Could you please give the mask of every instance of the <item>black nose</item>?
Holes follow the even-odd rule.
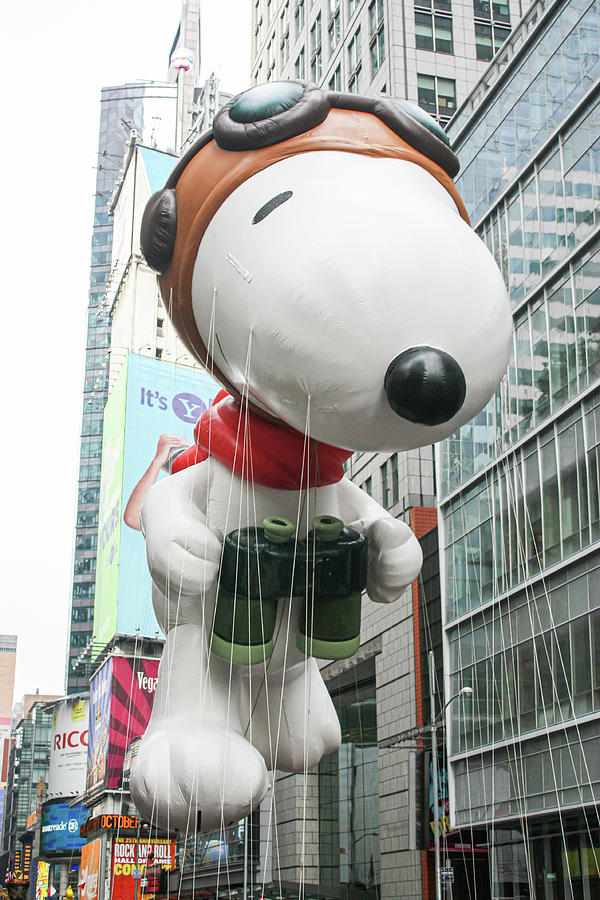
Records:
[[[391,362],[385,375],[384,386],[391,408],[400,416],[412,422],[427,425],[437,425],[448,421],[461,409],[466,393],[466,385],[464,375],[457,361],[446,352],[429,347],[421,346],[404,351]]]

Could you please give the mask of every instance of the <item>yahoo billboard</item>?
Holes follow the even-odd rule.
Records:
[[[125,524],[123,514],[133,490],[156,458],[160,435],[176,435],[191,443],[195,423],[217,394],[219,386],[207,373],[130,353],[114,384],[105,408],[104,421],[94,622],[96,646],[105,645],[116,633],[133,634],[139,629],[139,635],[153,637],[159,629],[151,604],[151,584],[146,562],[145,544],[141,533]],[[157,477],[166,477],[162,470]]]

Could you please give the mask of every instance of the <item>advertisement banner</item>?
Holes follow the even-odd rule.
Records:
[[[113,657],[108,761],[106,783],[106,789],[127,788],[132,761],[137,753],[137,749],[149,721],[154,699],[158,674],[159,659],[131,659],[120,657]]]
[[[113,848],[112,887],[111,896],[112,900],[135,900],[136,895],[135,882],[133,875],[135,868],[141,871],[141,882],[138,897],[150,899],[158,893],[158,881],[161,869],[167,870],[175,867],[176,860],[175,851],[175,841],[170,839],[151,839],[137,842],[137,838],[119,838],[114,841]]]
[[[43,861],[38,861],[37,866],[37,872],[35,892],[36,900],[44,900],[48,897],[49,887],[49,866],[47,862]]]
[[[110,721],[110,709],[113,659],[109,658],[91,680],[90,685],[86,785],[89,790],[99,784],[104,784],[108,754],[108,736]]]
[[[89,789],[100,784],[110,790],[128,788],[131,765],[142,737],[149,721],[155,695],[159,663],[158,659],[111,657],[102,667],[90,682],[90,708],[86,783]]]
[[[94,611],[94,638],[98,645],[107,643],[117,630],[117,601],[120,535],[122,512],[122,487],[123,455],[125,432],[125,404],[127,381],[127,362],[119,373],[104,410],[98,538]]]
[[[85,840],[80,836],[80,828],[89,816],[89,810],[79,804],[71,807],[65,802],[50,801],[42,806],[41,824],[40,853],[64,853],[78,850],[85,844]]]
[[[86,698],[75,701],[64,701],[56,705],[54,711],[48,782],[48,799],[77,796],[85,790],[88,737],[88,711]]]
[[[438,789],[437,793],[438,811],[438,817],[440,838],[447,834],[450,828],[448,781],[447,770],[443,764],[443,758],[440,754],[438,757]],[[430,759],[429,768],[429,822],[432,835],[435,835],[435,801],[433,767],[433,763]]]
[[[220,388],[208,374],[147,357],[130,354],[120,371],[105,408],[104,424],[96,588],[94,614],[95,640],[99,645],[107,643],[115,633],[132,634],[153,637],[159,632],[151,601],[151,582],[147,566],[144,539],[140,532],[123,523],[123,513],[132,492],[157,454],[159,438],[163,435],[180,436],[186,443],[192,443],[195,422],[209,406]],[[167,477],[167,471],[161,471],[158,478]]]
[[[97,839],[83,846],[80,867],[80,877],[78,885],[79,891],[79,900],[98,900],[99,894],[99,887],[101,867],[102,847],[102,839]]]

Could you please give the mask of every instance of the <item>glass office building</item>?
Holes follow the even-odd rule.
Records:
[[[53,710],[47,708],[45,703],[33,705],[27,716],[19,721],[13,733],[13,743],[10,751],[7,778],[6,802],[2,835],[1,857],[4,868],[12,866],[15,860],[15,853],[21,846],[18,839],[25,830],[28,817],[37,810],[45,795],[48,779],[50,750],[53,719]]]
[[[512,353],[507,376],[486,409],[438,449],[442,581],[447,697],[469,684],[475,693],[469,708],[454,704],[449,747],[450,784],[456,826],[488,828],[492,898],[592,899],[600,894],[600,459],[600,21],[598,0],[562,0],[533,7],[450,125],[450,135],[462,166],[457,182],[476,229],[498,262],[509,290],[514,321]]]
[[[172,132],[174,143],[175,86],[156,82],[138,82],[102,89],[97,171],[91,250],[91,260],[82,419],[71,614],[66,677],[66,693],[87,689],[89,680],[88,666],[78,659],[89,646],[92,636],[103,418],[103,413],[108,394],[110,331],[109,307],[102,302],[111,271],[112,232],[113,227],[109,212],[111,196],[123,165],[127,141],[132,130],[142,137],[146,134],[150,146],[165,133]]]

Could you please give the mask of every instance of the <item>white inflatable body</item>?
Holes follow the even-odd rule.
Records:
[[[407,525],[389,516],[378,504],[348,480],[308,491],[306,507],[298,521],[298,496],[296,492],[249,485],[211,458],[155,485],[144,505],[142,518],[154,587],[153,598],[156,615],[167,636],[152,716],[135,763],[132,791],[143,812],[165,828],[212,830],[240,819],[259,803],[267,789],[267,769],[300,772],[315,766],[323,755],[339,746],[340,730],[337,716],[314,659],[308,659],[294,646],[301,598],[280,598],[275,646],[265,675],[265,665],[231,666],[208,652],[223,536],[241,523],[258,524],[274,512],[299,523],[299,534],[307,533],[307,520],[318,514],[334,515],[366,532],[372,549],[369,561],[369,592],[372,599],[384,602],[394,600],[419,572],[422,558],[420,546]]]
[[[425,169],[405,161],[323,150],[282,159],[244,181],[225,199],[210,220],[195,256],[191,296],[194,318],[213,362],[245,400],[317,440],[348,449],[378,450],[410,448],[440,440],[475,415],[491,396],[506,366],[512,322],[502,278],[489,252],[461,217],[450,193]],[[265,673],[265,663],[247,667],[227,664],[208,652],[223,537],[231,530],[262,522],[264,516],[281,515],[295,522],[299,538],[305,535],[314,514],[334,515],[367,534],[369,543],[368,594],[373,601],[392,602],[417,575],[421,564],[421,549],[412,532],[348,480],[302,492],[270,488],[241,479],[211,457],[153,486],[141,511],[156,614],[167,636],[152,717],[133,768],[130,791],[141,814],[164,828],[209,831],[240,819],[257,806],[267,790],[267,770],[303,772],[340,744],[340,726],[315,660],[305,658],[294,646],[301,599],[280,598],[274,651]],[[464,373],[465,399],[444,421],[432,424],[410,421],[393,411],[383,386],[390,363],[406,351],[423,347],[449,354]],[[284,194],[287,198],[256,223],[258,209]]]

